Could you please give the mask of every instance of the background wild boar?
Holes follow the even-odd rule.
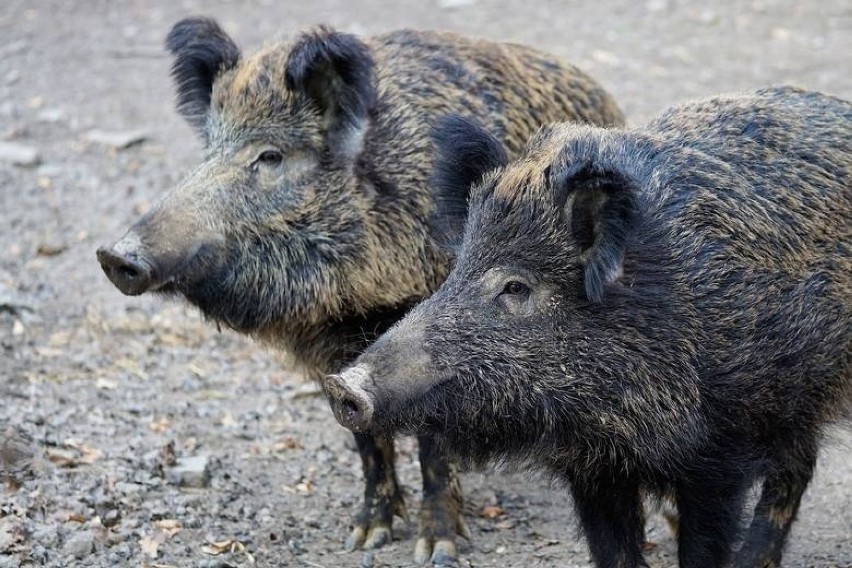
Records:
[[[813,471],[824,425],[842,416],[852,397],[850,346],[852,324],[852,105],[834,97],[782,87],[745,96],[715,98],[669,110],[644,128],[624,131],[573,125],[545,127],[531,141],[520,160],[509,164],[499,142],[471,123],[454,117],[442,122],[436,134],[443,155],[481,164],[482,181],[472,189],[465,233],[455,235],[460,247],[457,263],[441,288],[377,341],[344,373],[325,380],[338,420],[354,430],[440,432],[440,441],[456,454],[475,461],[513,458],[531,463],[567,480],[595,562],[602,567],[642,565],[642,493],[674,497],[680,518],[678,550],[681,566],[727,566],[739,537],[744,538],[736,566],[778,566],[787,535]],[[450,201],[467,202],[469,171],[453,186],[454,169],[438,164],[438,175]],[[739,533],[746,493],[759,478],[765,481],[751,526]]]
[[[341,369],[416,302],[431,293],[447,274],[451,257],[434,244],[427,222],[434,200],[427,183],[432,164],[428,124],[438,115],[454,111],[478,118],[515,153],[539,124],[561,119],[615,126],[624,120],[612,99],[598,84],[578,70],[526,47],[468,40],[450,34],[402,31],[364,40],[326,28],[301,35],[294,44],[271,44],[246,58],[213,20],[194,18],[178,22],[166,41],[173,54],[179,109],[205,141],[205,159],[180,186],[131,227],[121,241],[98,250],[98,258],[110,280],[125,294],[153,292],[184,297],[214,321],[266,341],[291,354],[293,361],[315,377]],[[460,513],[461,496],[454,470],[438,456],[428,436],[419,439],[424,491],[416,559],[442,561],[455,556],[454,534],[466,530]],[[356,516],[349,546],[376,547],[390,540],[393,515],[406,513],[394,469],[392,439],[360,434],[356,436],[367,482],[363,507]]]

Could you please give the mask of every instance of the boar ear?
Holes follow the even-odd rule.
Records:
[[[435,210],[430,221],[433,236],[441,246],[450,250],[457,250],[460,244],[467,215],[469,198],[471,187],[481,181],[485,174],[504,165],[509,161],[506,152],[500,141],[473,120],[456,115],[447,115],[438,119],[433,126],[431,135],[435,146],[435,153],[431,183],[435,197]]]
[[[598,169],[595,164],[587,162],[572,164],[554,176],[553,183],[575,240],[583,254],[584,270],[584,288],[589,301],[599,303],[603,299],[605,287],[615,281],[621,276],[627,244],[638,221],[639,215],[638,202],[632,181],[620,172]]]
[[[370,115],[374,112],[377,100],[374,77],[374,62],[366,45],[353,35],[340,33],[326,27],[321,27],[316,31],[302,35],[289,54],[286,66],[286,81],[289,89],[304,94],[321,111],[326,121],[328,146],[333,155],[346,161],[353,161],[362,150],[364,135]]]
[[[166,38],[166,47],[173,56],[172,74],[177,90],[177,109],[192,126],[201,132],[210,106],[212,89],[215,78],[222,71],[236,66],[240,56],[239,48],[213,19],[196,17],[184,19],[175,24]]]

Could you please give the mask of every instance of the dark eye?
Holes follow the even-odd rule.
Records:
[[[279,164],[283,161],[283,154],[276,150],[265,150],[258,156],[256,161],[265,165],[270,166],[275,166]]]
[[[530,291],[529,287],[525,284],[521,282],[517,281],[510,281],[505,284],[502,294],[517,296],[522,295],[527,295]]]

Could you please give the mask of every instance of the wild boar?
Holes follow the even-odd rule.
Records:
[[[356,431],[388,435],[399,430],[435,435],[440,446],[464,460],[515,459],[565,479],[596,565],[630,567],[643,565],[643,494],[673,498],[679,514],[678,546],[680,566],[779,566],[786,537],[812,474],[824,427],[846,413],[852,399],[852,187],[852,105],[835,97],[789,88],[772,88],[741,96],[723,96],[674,108],[642,128],[624,130],[565,124],[540,129],[517,161],[509,162],[500,142],[471,121],[451,116],[435,130],[440,154],[435,173],[445,194],[441,226],[455,226],[447,217],[468,215],[463,231],[448,232],[446,243],[458,251],[457,263],[441,288],[382,336],[342,374],[328,376],[324,384],[339,422]],[[759,479],[764,484],[750,527],[741,527],[745,496]],[[457,171],[451,161],[480,164],[478,174]]]
[[[99,249],[98,258],[109,278],[125,294],[155,293],[184,297],[215,322],[253,336],[284,351],[313,378],[339,370],[418,301],[434,291],[449,271],[451,256],[438,247],[427,223],[435,201],[428,180],[433,165],[429,125],[439,115],[455,111],[478,118],[515,153],[540,124],[558,119],[613,126],[623,123],[623,114],[599,84],[574,67],[526,47],[471,40],[450,34],[405,30],[365,39],[323,27],[300,35],[293,43],[272,43],[246,58],[214,20],[194,18],[177,23],[168,36],[180,111],[205,141],[204,159],[178,187],[133,225],[117,244]],[[453,559],[456,555],[455,533],[464,531],[459,484],[454,469],[425,436],[420,438],[420,457],[425,486],[416,554],[417,561]],[[393,440],[360,434],[355,437],[363,461],[366,484],[363,507],[355,517],[349,547],[375,547],[390,541],[393,515],[406,512],[394,469]]]

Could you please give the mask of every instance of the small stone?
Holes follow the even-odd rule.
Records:
[[[66,251],[68,247],[66,243],[55,241],[46,241],[38,244],[36,251],[39,256],[56,256]]]
[[[477,0],[438,0],[438,7],[444,9],[451,9],[471,6],[475,4]]]
[[[20,78],[20,71],[16,69],[13,69],[6,74],[4,78],[4,83],[8,85],[12,85],[18,82]]]
[[[646,10],[651,13],[658,13],[663,11],[668,8],[668,0],[649,0],[646,4]]]
[[[791,37],[791,33],[789,29],[783,28],[776,28],[771,31],[773,41],[774,40],[783,42],[788,41]]]
[[[148,135],[145,131],[140,129],[124,131],[105,131],[98,129],[93,129],[85,134],[85,139],[89,141],[111,147],[118,150],[127,148],[135,144],[140,143],[147,139]]]
[[[82,559],[90,554],[94,551],[94,533],[88,530],[79,532],[67,541],[63,547],[63,553],[68,556],[72,556],[78,559]]]
[[[38,164],[41,160],[38,150],[32,147],[17,143],[0,141],[0,161],[8,162],[20,166],[32,166]]]
[[[18,568],[21,566],[21,562],[17,555],[0,555],[0,568]]]
[[[102,526],[109,528],[114,527],[120,520],[121,516],[119,511],[115,509],[111,509],[106,511],[101,519]]]
[[[599,63],[610,66],[617,66],[620,62],[619,58],[614,53],[607,51],[598,49],[593,51],[591,55],[594,60]]]
[[[64,119],[64,113],[61,109],[57,108],[46,108],[39,111],[37,115],[37,119],[42,122],[55,123],[60,121]]]
[[[209,460],[207,456],[195,456],[184,458],[178,458],[175,466],[165,469],[166,477],[170,483],[184,487],[191,487],[200,488],[207,487],[210,481],[209,464]]]

